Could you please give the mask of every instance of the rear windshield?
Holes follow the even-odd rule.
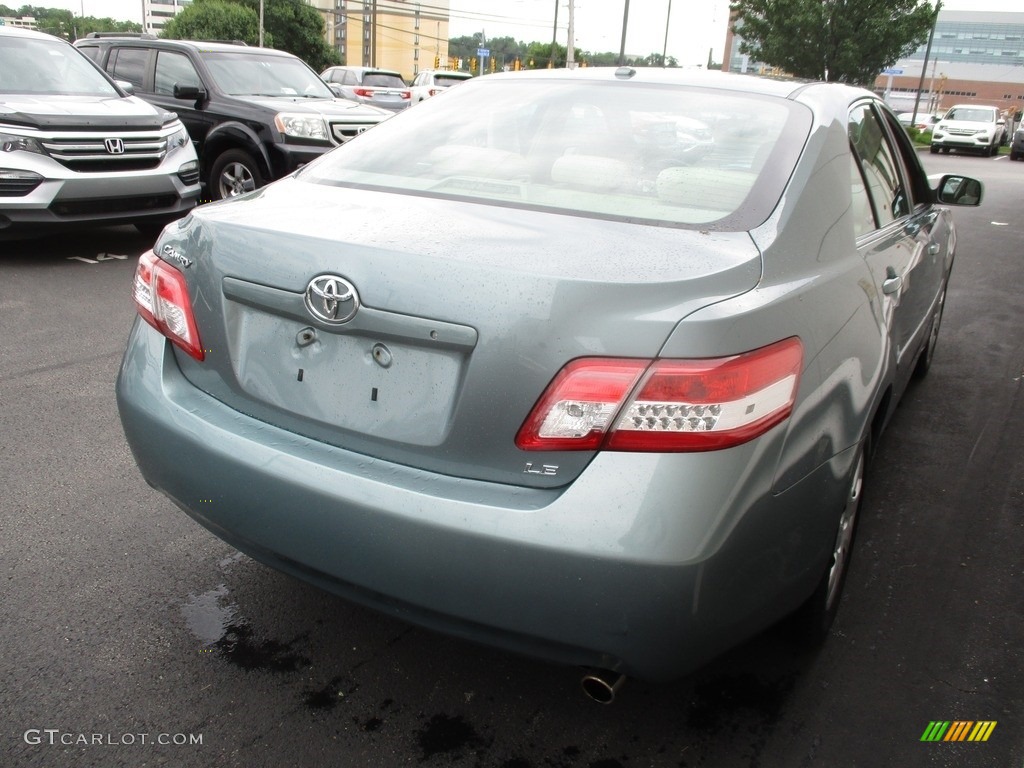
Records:
[[[384,87],[393,87],[402,88],[406,87],[404,82],[399,76],[385,73],[371,73],[365,73],[362,83],[363,86]]]
[[[619,219],[730,229],[749,229],[761,223],[776,205],[809,131],[810,113],[787,100],[699,88],[586,80],[578,81],[496,78],[471,80],[438,100],[430,100],[380,125],[302,170],[301,178],[318,183],[364,187]]]
[[[6,36],[0,36],[0,94],[18,94],[117,97],[119,93],[89,60],[79,51],[63,41]]]
[[[435,85],[442,87],[447,87],[464,81],[469,78],[462,76],[463,77],[452,75],[442,75],[435,75],[434,80]]]

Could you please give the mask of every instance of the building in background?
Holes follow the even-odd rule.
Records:
[[[919,112],[940,113],[954,104],[973,103],[997,106],[1009,117],[1024,109],[1024,12],[981,12],[941,10],[935,28],[930,55],[925,63],[926,44],[893,66],[891,75],[883,74],[876,80],[875,89],[898,111],[912,111],[917,100]],[[925,76],[918,100],[923,67]]]
[[[35,18],[30,16],[26,16],[24,17],[0,17],[0,26],[7,26],[33,30],[37,30],[37,22]]]
[[[971,103],[995,105],[1009,116],[1024,110],[1024,12],[981,12],[940,10],[927,65],[925,61],[926,43],[875,80],[874,89],[898,112],[912,111],[917,98],[923,66],[926,72],[918,108],[921,113],[940,113],[954,104]],[[723,55],[723,70],[756,74],[779,74],[770,67],[739,52],[741,32],[729,24]]]
[[[169,20],[179,13],[190,4],[192,0],[142,0],[143,18],[143,32],[158,35]]]
[[[445,67],[448,61],[449,0],[430,0],[423,2],[408,0],[307,0],[324,16],[327,42],[338,51],[342,64],[353,66],[373,66],[400,72],[408,82],[421,70]]]

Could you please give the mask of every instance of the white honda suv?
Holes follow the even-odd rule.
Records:
[[[965,150],[986,155],[997,155],[1000,146],[1005,142],[1005,122],[1001,117],[997,107],[983,105],[956,105],[949,109],[945,115],[934,127],[930,149],[931,153],[938,153],[940,149],[947,153],[952,149]]]

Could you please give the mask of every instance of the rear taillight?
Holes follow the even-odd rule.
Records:
[[[436,95],[440,92],[440,89],[436,88],[432,88],[428,90],[428,95],[432,97]]]
[[[402,99],[407,100],[411,98],[411,91],[407,90],[403,90],[400,94]]]
[[[516,445],[522,450],[606,450],[652,452],[704,451],[726,448],[754,439],[787,418],[792,409],[802,365],[802,346],[798,338],[790,338],[760,349],[731,357],[685,360],[650,360],[583,358],[571,362],[557,374],[516,435]]]
[[[140,316],[177,346],[200,362],[205,359],[204,351],[200,341],[188,293],[187,284],[182,273],[150,252],[140,257],[133,283],[132,293]]]
[[[357,87],[353,89],[355,94],[356,95],[365,98],[373,97],[374,89]]]

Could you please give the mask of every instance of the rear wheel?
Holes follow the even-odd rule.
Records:
[[[928,338],[915,366],[913,376],[918,379],[924,378],[930,369],[936,347],[943,313],[946,294],[946,285],[944,284],[931,320]]]
[[[221,154],[214,163],[211,171],[208,185],[211,198],[217,200],[238,196],[254,190],[263,185],[263,178],[255,159],[246,151],[238,149],[230,149]]]
[[[930,146],[930,152],[933,154],[938,154],[939,150],[940,149],[934,144]]]
[[[867,451],[867,438],[860,445],[846,496],[845,505],[840,515],[829,563],[815,591],[794,617],[801,641],[809,645],[818,645],[826,638],[838,611],[842,591],[848,569],[861,503]]]

